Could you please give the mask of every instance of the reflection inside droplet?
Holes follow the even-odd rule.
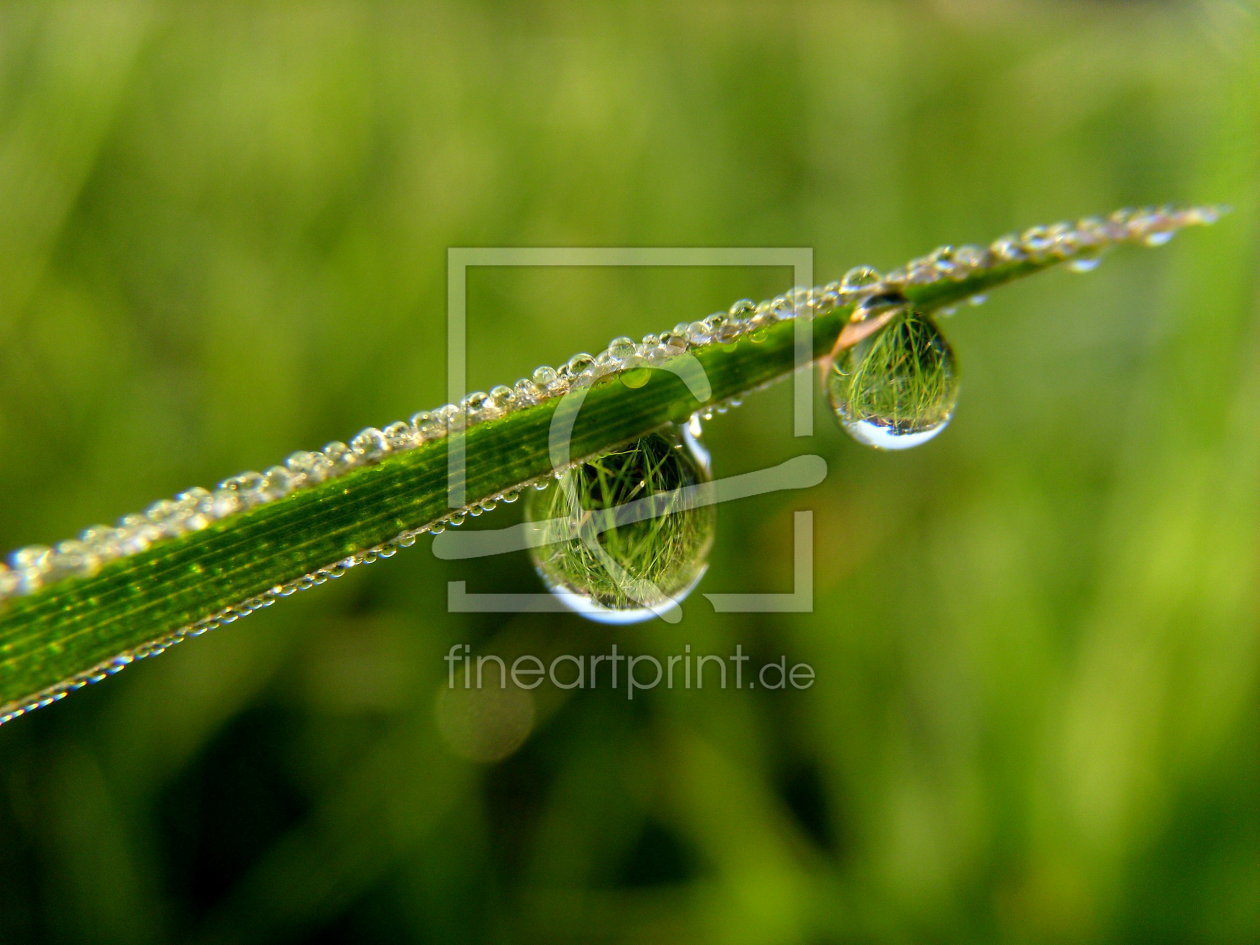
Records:
[[[956,405],[959,379],[953,350],[930,317],[906,307],[885,326],[837,353],[827,379],[827,394],[832,411],[843,429],[858,442],[878,449],[897,450],[918,446],[933,438],[950,422]]]
[[[716,512],[708,501],[711,478],[707,456],[691,432],[673,425],[561,474],[553,488],[526,496],[526,517],[539,531],[537,545],[530,549],[536,569],[554,595],[573,611],[598,622],[624,624],[672,614],[704,574],[715,529]]]

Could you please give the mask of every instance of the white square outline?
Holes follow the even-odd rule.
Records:
[[[447,361],[448,403],[457,404],[466,393],[467,323],[467,270],[471,267],[619,267],[630,266],[675,267],[687,266],[792,267],[794,286],[813,286],[813,249],[808,247],[448,247]],[[800,613],[813,611],[813,511],[795,511],[793,517],[793,591],[786,593],[702,593],[717,612]],[[570,612],[554,594],[467,593],[465,581],[448,581],[448,613]],[[793,374],[793,436],[798,437],[813,435],[813,394],[811,373],[807,368]],[[458,510],[466,505],[464,489],[465,452],[463,438],[455,438],[448,451],[448,507]],[[796,363],[810,364],[813,340],[811,321],[799,317],[794,322]]]

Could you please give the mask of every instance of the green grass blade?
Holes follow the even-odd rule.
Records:
[[[86,540],[15,553],[13,569],[0,566],[0,724],[192,636],[414,543],[419,534],[460,518],[448,505],[451,451],[464,453],[462,493],[470,504],[497,500],[554,471],[548,433],[561,397],[550,396],[430,439],[417,436],[400,447],[372,430],[357,453],[341,453],[344,469],[291,478],[275,497],[266,498],[265,476],[240,481],[264,486],[258,504],[238,509],[229,488],[168,504],[156,526],[132,516],[110,535],[105,552]],[[682,357],[695,359],[708,381],[709,395],[701,402],[674,371],[623,365],[592,382],[574,425],[568,453],[574,460],[596,455],[700,409],[747,395],[847,343],[857,326],[842,335],[857,302],[875,292],[900,292],[924,312],[949,307],[1023,276],[1066,262],[1086,260],[1117,243],[1160,243],[1182,226],[1212,222],[1215,209],[1134,211],[1031,231],[984,246],[939,251],[856,291],[840,283],[779,297],[721,325],[701,326]]]

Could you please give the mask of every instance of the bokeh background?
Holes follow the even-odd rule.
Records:
[[[946,324],[966,374],[952,429],[906,455],[877,455],[845,439],[820,404],[814,437],[794,439],[786,386],[707,426],[717,474],[731,476],[810,450],[830,463],[823,486],[725,505],[704,591],[790,590],[793,510],[815,514],[815,610],[807,615],[715,615],[697,593],[681,624],[606,628],[566,617],[445,613],[447,580],[481,592],[537,589],[525,557],[439,562],[426,544],[193,642],[0,730],[0,943],[474,942],[478,943],[1260,942],[1260,362],[1256,359],[1260,72],[1257,11],[1246,2],[559,3],[53,3],[0,5],[0,546],[55,541],[168,496],[443,402],[447,247],[542,245],[813,246],[821,281],[861,262],[889,268],[932,248],[1130,204],[1226,201],[1235,213],[1158,251],[1118,251],[1092,276],[1056,272],[1004,290]],[[486,388],[625,334],[641,334],[787,287],[791,273],[775,270],[475,270],[469,278],[470,386]],[[806,692],[702,690],[447,693],[443,655],[456,643],[496,655],[606,652],[613,641],[626,653],[732,652],[813,665],[818,681]]]

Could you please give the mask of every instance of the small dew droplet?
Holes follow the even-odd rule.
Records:
[[[1022,247],[1032,259],[1040,261],[1048,258],[1053,248],[1053,240],[1045,226],[1035,226],[1025,230],[1021,237],[1021,243]]]
[[[491,401],[494,407],[497,411],[502,412],[509,410],[513,405],[515,397],[513,389],[505,385],[497,385],[490,392]]]
[[[389,450],[389,445],[382,431],[373,427],[369,427],[360,432],[351,440],[350,447],[356,455],[369,460],[379,458]]]
[[[688,344],[685,334],[672,331],[660,334],[660,346],[663,351],[670,356],[678,355],[683,353],[687,350]]]
[[[1098,267],[1102,259],[1097,255],[1090,254],[1077,256],[1068,262],[1068,268],[1074,272],[1083,273],[1092,271]]]
[[[827,395],[831,407],[842,428],[859,443],[879,449],[896,450],[920,445],[934,437],[951,421],[957,399],[959,378],[953,350],[930,317],[907,308],[886,326],[838,353],[827,380]]]
[[[607,352],[615,361],[621,362],[625,362],[634,357],[636,350],[636,345],[633,339],[623,336],[613,340],[608,347]]]
[[[841,289],[846,292],[856,292],[871,288],[880,282],[881,276],[877,270],[868,266],[858,266],[847,271],[841,279]]]
[[[716,509],[706,502],[711,476],[706,458],[688,434],[673,425],[642,438],[621,449],[561,473],[554,489],[526,494],[526,518],[538,532],[538,544],[530,550],[534,565],[546,585],[567,607],[595,622],[619,624],[637,622],[672,613],[704,574],[715,529]]]
[[[382,431],[390,450],[399,451],[408,449],[416,445],[416,440],[411,426],[405,422],[399,421],[389,425]]]
[[[595,367],[595,357],[583,351],[572,356],[563,367],[562,372],[571,382],[585,378],[585,375]]]

